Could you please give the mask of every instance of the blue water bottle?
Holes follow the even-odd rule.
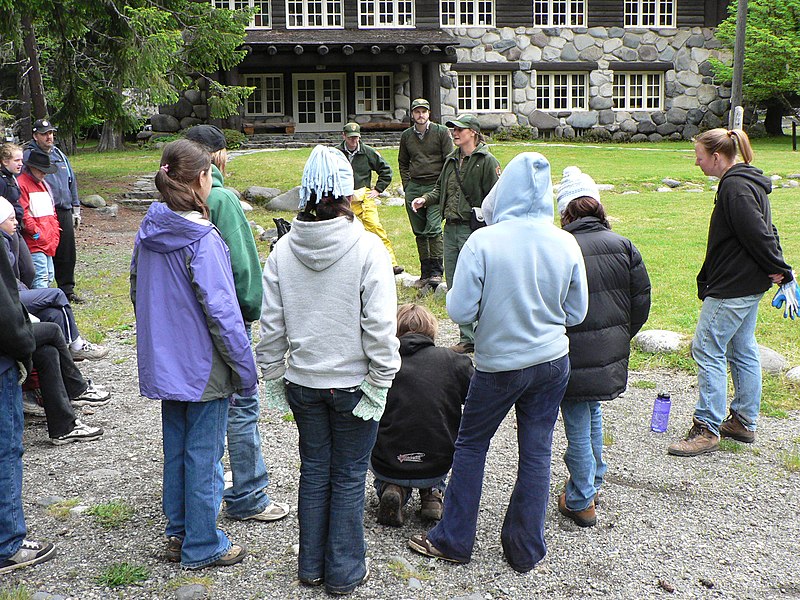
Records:
[[[654,403],[650,428],[653,432],[663,433],[667,430],[671,406],[671,399],[669,393],[659,393]]]

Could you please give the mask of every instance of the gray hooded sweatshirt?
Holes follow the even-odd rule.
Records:
[[[396,334],[397,295],[389,255],[379,238],[374,234],[365,231],[360,221],[340,218],[314,222],[294,220],[290,232],[279,240],[267,260],[263,276],[264,291],[261,321],[261,340],[256,348],[257,362],[266,380],[283,376],[292,383],[315,389],[358,387],[365,378],[372,385],[388,388],[400,366],[399,343]]]

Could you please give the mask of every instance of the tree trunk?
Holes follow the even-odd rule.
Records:
[[[19,67],[18,79],[20,103],[20,109],[18,125],[18,138],[23,143],[32,138],[31,100],[30,89],[27,73],[27,60],[23,49],[19,46],[17,55]]]
[[[113,150],[120,150],[124,148],[124,141],[122,128],[117,126],[112,120],[106,120],[103,125],[101,134],[97,150],[100,152],[105,152]]]
[[[784,104],[779,101],[773,101],[775,100],[767,102],[767,111],[764,123],[767,134],[771,136],[784,136],[782,128],[782,118],[786,111]]]
[[[32,22],[29,15],[23,14],[21,17],[21,23],[24,34],[23,44],[28,61],[28,78],[30,90],[30,94],[33,112],[31,120],[42,119],[47,117],[47,106],[41,74],[38,47]]]

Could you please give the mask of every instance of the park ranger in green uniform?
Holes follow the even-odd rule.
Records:
[[[411,227],[416,238],[421,270],[421,277],[414,285],[421,288],[428,284],[434,288],[441,282],[443,273],[443,250],[441,218],[438,205],[422,208],[416,211],[411,206],[413,199],[433,190],[446,158],[453,151],[453,140],[447,127],[430,121],[430,105],[427,99],[419,98],[411,103],[411,116],[413,124],[401,134],[398,157],[399,170],[405,194],[406,207]]]
[[[462,115],[458,119],[449,121],[445,124],[453,129],[453,140],[456,148],[446,159],[441,173],[433,190],[412,200],[412,210],[438,205],[444,224],[444,264],[447,283],[451,288],[459,252],[471,233],[470,219],[473,206],[479,209],[484,198],[499,178],[500,172],[499,162],[489,151],[488,146],[484,143],[479,121],[474,115]],[[457,352],[464,353],[474,351],[474,324],[460,326],[460,342],[450,348]]]

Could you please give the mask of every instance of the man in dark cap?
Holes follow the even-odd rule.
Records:
[[[415,285],[419,288],[429,284],[433,289],[441,283],[443,274],[443,244],[441,220],[438,204],[415,211],[410,207],[413,199],[433,190],[446,158],[453,149],[453,142],[448,127],[430,121],[430,104],[425,98],[416,98],[411,105],[411,117],[413,125],[403,132],[400,139],[398,159],[399,169],[405,194],[406,208],[411,226],[416,239],[421,269],[421,277]]]
[[[71,303],[79,303],[84,300],[74,292],[75,282],[75,269],[77,253],[74,230],[80,225],[81,218],[76,176],[66,155],[55,145],[54,136],[57,129],[48,119],[39,119],[33,123],[33,138],[25,146],[24,159],[27,160],[32,150],[37,149],[49,155],[51,164],[55,167],[54,172],[48,173],[45,179],[52,195],[61,232],[59,244],[53,259],[56,281]]]

